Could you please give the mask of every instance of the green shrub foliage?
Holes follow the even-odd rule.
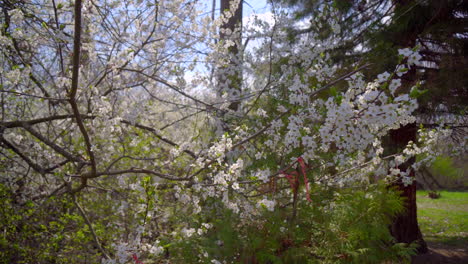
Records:
[[[215,203],[210,216],[215,219],[215,226],[203,236],[195,235],[171,246],[170,251],[175,258],[177,263],[208,263],[211,258],[224,263],[380,263],[386,260],[392,260],[404,263],[414,251],[414,247],[410,245],[395,244],[389,232],[388,226],[393,216],[402,211],[402,202],[398,194],[392,190],[380,185],[373,185],[365,188],[354,187],[338,189],[316,186],[312,189],[312,203],[304,199],[299,201],[295,212],[290,208],[277,208],[272,212],[264,209],[260,217],[249,222],[241,221],[237,215],[222,207],[221,203]]]

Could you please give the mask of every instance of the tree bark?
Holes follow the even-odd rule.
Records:
[[[219,44],[224,45],[229,44],[227,51],[223,56],[226,60],[221,64],[217,66],[216,72],[216,78],[217,84],[216,91],[221,102],[225,100],[229,102],[228,109],[234,112],[240,111],[240,97],[242,89],[242,70],[241,66],[242,60],[241,48],[242,42],[242,14],[243,10],[242,6],[243,0],[220,0],[220,15],[227,18],[221,24],[219,30]],[[218,112],[216,118],[216,129],[215,134],[218,136],[230,131],[227,119],[227,112]]]
[[[417,217],[416,190],[416,183],[415,181],[410,185],[405,186],[399,179],[398,182],[392,186],[401,192],[401,196],[404,201],[404,212],[397,216],[391,226],[391,233],[392,235],[398,243],[410,243],[414,242],[418,243],[417,252],[420,254],[424,253],[428,251],[426,242],[424,240],[418,224]],[[416,122],[399,128],[390,132],[390,141],[394,150],[400,150],[406,147],[409,141],[416,142],[417,128]],[[410,167],[415,163],[415,158],[412,158],[397,167],[402,171],[405,171],[410,168],[409,176],[415,179],[415,171]]]
[[[220,29],[220,41],[225,44],[229,40],[234,42],[234,44],[228,48],[228,57],[229,55],[228,64],[222,69],[229,73],[220,74],[218,80],[218,84],[221,84],[221,87],[225,86],[229,90],[236,93],[240,96],[242,83],[241,59],[242,31],[242,23],[243,1],[241,0],[237,2],[234,0],[221,0],[220,7],[221,13],[228,11],[233,14],[228,18],[226,22],[221,24]],[[240,102],[229,96],[227,100],[233,100],[229,105],[229,110],[238,111],[239,109]]]

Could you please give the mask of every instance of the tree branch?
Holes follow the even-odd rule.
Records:
[[[120,121],[125,124],[139,128],[150,132],[159,139],[164,142],[172,146],[176,146],[178,147],[180,146],[176,143],[164,137],[157,133],[157,131],[153,128],[136,123],[132,123],[132,122],[125,120]],[[182,150],[189,155],[193,158],[197,158],[196,157],[195,153],[189,150]]]
[[[42,175],[46,173],[45,169],[35,163],[25,155],[18,149],[12,144],[5,139],[1,133],[0,135],[0,142],[4,144],[6,147],[10,149],[14,152],[22,159],[32,168],[37,172]]]
[[[0,122],[0,127],[7,128],[11,128],[24,127],[24,125],[33,125],[41,123],[53,121],[57,120],[61,120],[75,117],[75,115],[54,115],[56,116],[52,116],[41,118],[30,120],[26,120],[24,121],[20,120],[16,121]],[[95,116],[85,115],[81,115],[82,120],[83,119],[91,119],[95,118]]]
[[[94,176],[96,173],[96,163],[90,139],[85,127],[78,108],[76,101],[76,97],[78,86],[79,77],[80,59],[81,33],[81,18],[82,0],[76,0],[75,3],[74,13],[75,13],[74,37],[73,58],[73,63],[72,78],[71,89],[69,95],[69,101],[73,111],[73,113],[79,128],[83,136],[86,147],[86,150],[91,162],[91,176]],[[71,192],[76,192],[82,189],[86,186],[87,182],[87,178],[82,176],[81,182],[81,186],[77,189]]]
[[[140,174],[147,174],[154,175],[167,180],[176,181],[184,181],[189,179],[190,178],[182,177],[175,177],[172,175],[162,173],[158,172],[148,169],[135,168],[131,168],[129,169],[119,170],[109,171],[97,172],[93,175],[89,174],[91,173],[86,173],[78,175],[72,175],[72,177],[88,178],[96,178],[102,176],[111,176],[125,174],[131,173]]]
[[[28,125],[24,125],[23,128],[29,132],[32,135],[57,152],[66,158],[71,161],[74,161],[80,163],[84,163],[84,161],[78,157],[74,156],[73,155],[49,140],[42,135],[38,132]]]

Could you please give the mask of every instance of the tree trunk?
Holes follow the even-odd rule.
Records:
[[[229,92],[240,96],[242,83],[241,56],[242,34],[242,23],[243,1],[241,0],[237,2],[234,0],[221,0],[220,6],[221,14],[222,14],[228,10],[232,14],[227,21],[221,24],[220,29],[220,41],[223,43],[227,43],[230,39],[234,44],[228,48],[228,64],[223,67],[222,71],[223,73],[219,75],[218,82],[218,86],[219,84],[222,92]],[[235,96],[228,96],[227,100],[233,100],[229,105],[229,109],[235,111],[239,111],[239,101],[235,100]]]
[[[242,6],[243,0],[220,0],[220,15],[228,18],[221,23],[219,30],[219,44],[224,45],[228,43],[231,44],[227,49],[225,61],[216,68],[216,78],[217,84],[216,91],[220,101],[228,100],[229,102],[228,109],[235,112],[240,111],[240,97],[242,89],[242,67],[241,69],[242,59],[241,49],[242,41],[242,14],[243,10]],[[215,134],[218,136],[230,131],[227,119],[227,112],[217,113],[216,120],[216,129]],[[213,1],[213,10],[215,5]]]
[[[424,253],[428,251],[426,243],[423,239],[418,223],[417,218],[416,189],[416,183],[415,181],[410,185],[405,186],[400,180],[393,186],[401,192],[401,196],[404,200],[404,212],[397,216],[391,226],[391,233],[398,243],[410,243],[415,242],[419,244],[417,250],[419,254]],[[409,141],[416,142],[417,125],[414,123],[399,128],[390,132],[390,141],[394,150],[400,150],[406,147]],[[412,158],[398,167],[400,170],[405,171],[415,162],[415,158]],[[415,178],[415,171],[411,168],[409,175],[410,177]]]

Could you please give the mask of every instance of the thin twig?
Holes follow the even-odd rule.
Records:
[[[99,239],[96,234],[91,222],[87,216],[86,213],[82,207],[81,207],[76,198],[76,195],[72,194],[73,201],[75,205],[78,209],[80,213],[84,219],[90,230],[97,247],[101,252],[107,259],[110,259],[109,255],[105,252],[99,241]]]
[[[125,120],[120,121],[125,124],[151,132],[153,135],[162,141],[172,146],[173,146],[179,147],[180,146],[176,143],[164,137],[157,133],[156,129],[146,126],[136,123],[132,123],[132,122]],[[189,155],[193,158],[197,158],[196,157],[195,153],[189,150],[184,150],[182,151]]]
[[[70,175],[70,177],[85,178],[89,179],[90,178],[95,178],[103,176],[110,176],[126,174],[131,174],[129,173],[138,174],[145,174],[154,175],[159,177],[163,179],[174,181],[182,181],[189,180],[189,178],[183,177],[176,177],[172,175],[162,173],[148,169],[136,168],[132,168],[128,169],[120,170],[109,171],[97,172],[94,174],[89,173],[85,173],[78,175]]]

